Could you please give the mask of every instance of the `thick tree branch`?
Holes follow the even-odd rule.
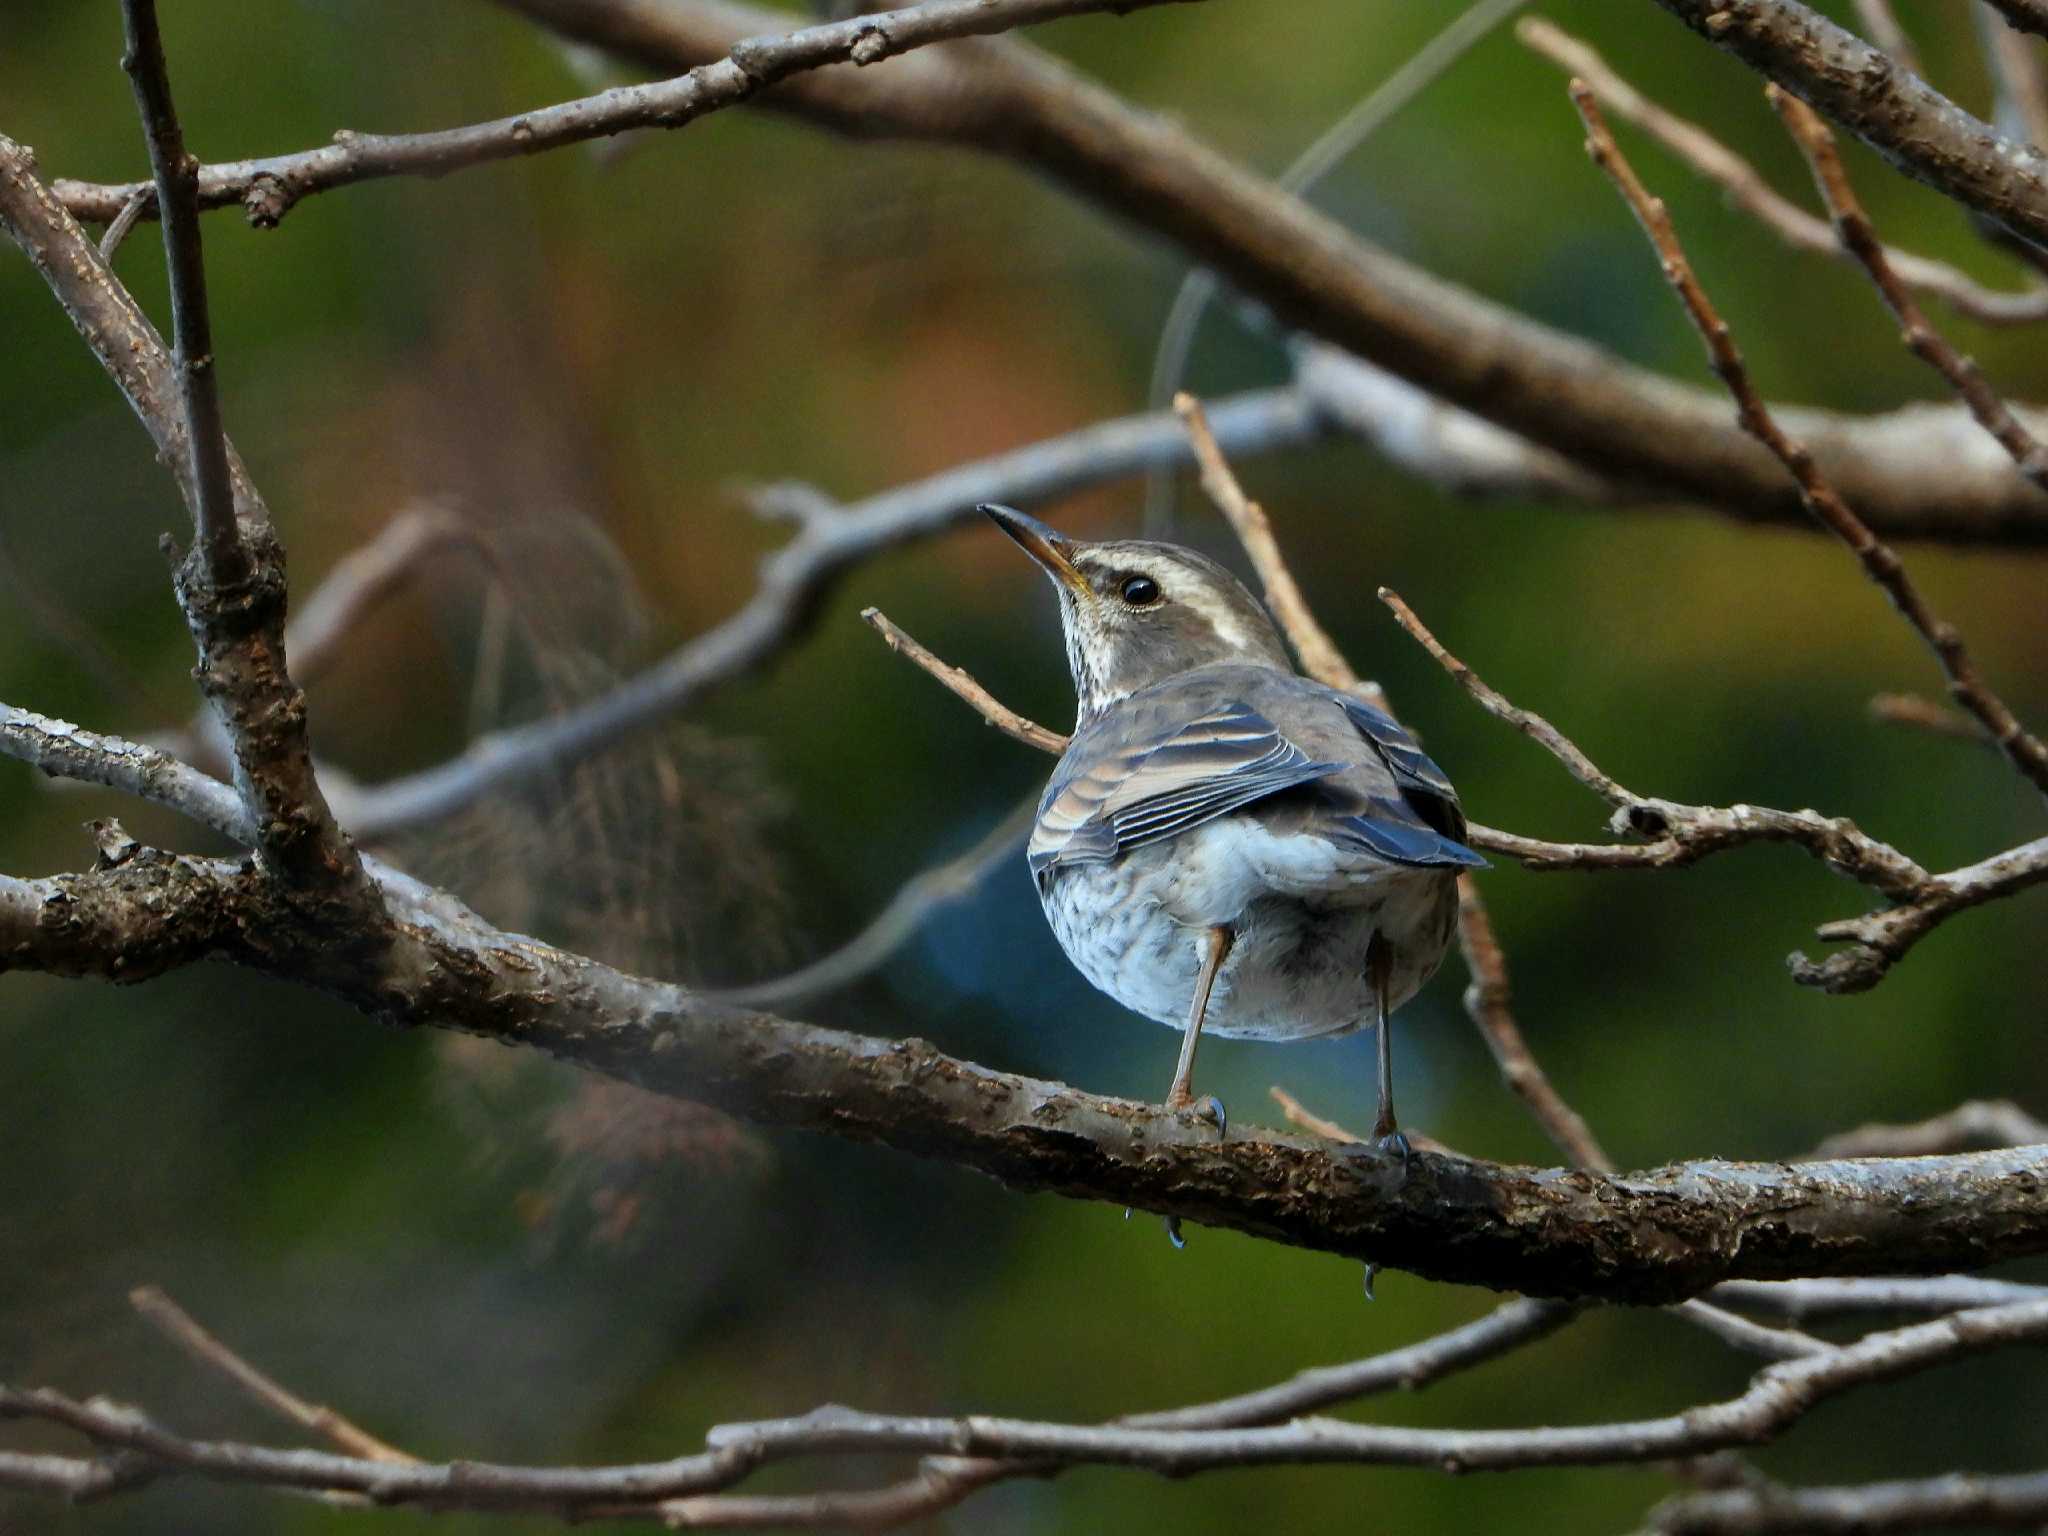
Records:
[[[867,1039],[713,1003],[678,986],[636,978],[528,939],[496,932],[453,899],[384,873],[398,935],[383,956],[367,962],[308,926],[274,888],[243,865],[136,850],[107,869],[35,881],[0,881],[0,968],[138,981],[204,958],[220,958],[326,991],[381,1019],[469,1031],[533,1047],[654,1090],[707,1103],[762,1123],[811,1128],[954,1162],[1013,1185],[1133,1206],[1443,1278],[1555,1295],[1670,1302],[1727,1279],[1967,1268],[2048,1248],[2048,1148],[1942,1158],[1802,1165],[1692,1164],[1614,1180],[1583,1172],[1520,1170],[1419,1153],[1408,1168],[1370,1152],[1260,1134],[1219,1140],[1205,1121],[956,1061],[923,1042]]]
[[[1898,169],[2026,239],[2048,244],[2048,158],[2040,150],[2007,138],[1948,99],[1915,74],[1902,70],[1887,55],[1796,0],[1655,0],[1666,11],[1865,142]]]
[[[762,95],[760,102],[854,134],[903,136],[967,146],[1016,161],[1182,248],[1290,324],[1332,341],[1432,394],[1506,427],[1604,478],[1641,487],[1648,496],[1712,506],[1740,518],[1801,525],[1802,511],[1769,457],[1730,426],[1724,404],[1708,392],[1679,386],[1412,268],[1202,146],[1173,124],[1134,109],[1014,39],[908,56],[876,71],[826,70],[795,78]],[[2048,542],[2048,499],[2019,477],[1960,409],[1922,407],[1870,419],[1791,409],[1785,417],[1874,525],[1891,534],[2020,543]],[[617,0],[502,0],[559,31],[666,72],[724,54],[735,39],[763,31],[778,13],[718,0],[684,0],[656,8]]]

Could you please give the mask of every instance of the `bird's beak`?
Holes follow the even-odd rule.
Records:
[[[984,502],[977,507],[993,521],[1064,587],[1078,595],[1087,593],[1087,583],[1072,560],[1072,543],[1049,526],[1013,508]]]

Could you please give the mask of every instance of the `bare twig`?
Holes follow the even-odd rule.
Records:
[[[1278,1085],[1271,1085],[1268,1090],[1269,1096],[1278,1107],[1287,1123],[1316,1136],[1339,1143],[1357,1143],[1361,1139],[1338,1123],[1318,1115],[1308,1109],[1292,1094]]]
[[[1459,884],[1459,942],[1472,978],[1464,995],[1464,1007],[1488,1044],[1505,1083],[1526,1105],[1554,1144],[1576,1165],[1606,1172],[1614,1166],[1585,1121],[1555,1089],[1529,1049],[1513,1014],[1506,962],[1475,882],[1465,874]]]
[[[1022,801],[977,843],[960,856],[923,871],[900,887],[881,911],[857,936],[826,956],[787,975],[733,989],[708,994],[713,1000],[738,1006],[778,1006],[838,990],[881,966],[919,929],[934,910],[977,889],[997,865],[1018,857],[1036,817],[1037,794]],[[932,671],[943,683],[951,669],[938,662],[943,671]]]
[[[1382,586],[1376,594],[1401,624],[1481,707],[1532,739],[1555,757],[1575,779],[1621,811],[1638,804],[1641,800],[1599,769],[1578,747],[1541,716],[1515,705],[1489,686],[1441,644],[1396,592]]]
[[[788,31],[776,26],[734,43],[726,57],[669,80],[616,88],[492,121],[421,134],[377,135],[341,130],[330,145],[291,154],[194,167],[189,189],[202,209],[242,204],[254,225],[274,227],[303,197],[369,180],[397,176],[432,176],[645,128],[678,129],[796,74],[844,62],[867,66],[934,43],[1001,32],[1062,17],[1113,10],[1119,13],[1188,0],[927,0],[876,16],[862,16]],[[75,218],[101,220],[116,218],[135,192],[131,184],[101,185],[63,181],[53,189]]]
[[[943,662],[872,606],[862,611],[861,618],[882,637],[889,648],[929,674],[978,713],[985,721],[1013,739],[1054,755],[1064,751],[1069,738],[1018,715],[1001,704],[963,669]]]
[[[1856,1536],[1879,1536],[1892,1532],[1915,1533],[1957,1526],[2035,1531],[2048,1523],[2048,1472],[2010,1474],[1952,1473],[1933,1478],[1833,1487],[1796,1488],[1768,1482],[1686,1495],[1669,1500],[1651,1512],[1646,1528],[1657,1536],[1777,1536],[1792,1533],[1852,1533]]]
[[[1893,1277],[1842,1279],[1813,1279],[1782,1282],[1728,1282],[1709,1293],[1716,1302],[1785,1317],[1793,1321],[1884,1314],[1936,1314],[2010,1304],[2028,1300],[2048,1300],[2048,1287],[1962,1275],[1930,1277]]]
[[[111,265],[117,252],[143,213],[155,205],[156,190],[153,182],[138,185],[104,232],[97,248],[102,261]]]
[[[1935,734],[1966,739],[1991,747],[1976,721],[1945,705],[1919,695],[1904,693],[1882,693],[1872,697],[1867,708],[1872,718],[1885,723],[1909,726]]]
[[[329,1407],[310,1403],[294,1394],[245,1359],[200,1324],[161,1289],[145,1285],[130,1292],[130,1301],[137,1311],[195,1359],[229,1378],[252,1398],[280,1416],[329,1441],[346,1454],[375,1461],[414,1463],[418,1459],[375,1437]]]
[[[1976,363],[1956,350],[1931,324],[1903,285],[1851,185],[1830,131],[1812,108],[1773,85],[1765,93],[1806,158],[1843,246],[1857,259],[1902,327],[1904,342],[1913,353],[1942,375],[1983,428],[2011,455],[2017,467],[2032,482],[2048,490],[2048,449],[2018,419],[1991,387]]]
[[[1304,198],[1322,179],[1359,149],[1377,130],[1406,107],[1527,0],[1473,0],[1315,140],[1275,178],[1275,188]],[[1163,323],[1154,353],[1148,402],[1156,408],[1166,405],[1181,391],[1192,347],[1203,316],[1221,286],[1214,274],[1198,266],[1183,278]],[[1143,524],[1149,536],[1160,536],[1169,526],[1174,480],[1168,473],[1156,470],[1147,476]]]
[[[1190,462],[1191,450],[1171,413],[1151,413],[1104,422],[838,507],[811,506],[795,538],[764,560],[756,591],[738,611],[606,694],[569,711],[479,739],[454,758],[416,774],[365,789],[352,803],[351,826],[363,837],[385,836],[446,817],[495,791],[549,772],[675,714],[706,690],[762,663],[790,641],[817,610],[816,597],[855,561],[970,519],[977,501],[993,500],[1029,508],[1076,489],[1134,474],[1153,462]],[[1233,453],[1272,451],[1323,437],[1331,428],[1298,390],[1249,391],[1217,405],[1216,434]]]
[[[1701,176],[1720,187],[1732,205],[1752,217],[1794,249],[1843,260],[1851,258],[1828,220],[1816,216],[1780,195],[1754,167],[1697,124],[1676,115],[1645,96],[1614,71],[1594,48],[1543,18],[1530,16],[1517,23],[1517,37],[1527,46],[1587,83],[1607,110],[1644,131]],[[1940,298],[1957,312],[1987,325],[2028,324],[2048,317],[2048,285],[2008,292],[1983,286],[1951,264],[1886,247],[1888,259],[1905,284]]]
[[[1315,617],[1280,552],[1265,511],[1245,495],[1212,432],[1199,400],[1184,392],[1176,395],[1172,407],[1186,430],[1193,449],[1205,493],[1229,521],[1258,573],[1267,603],[1307,675],[1325,685],[1357,694],[1384,709],[1386,696],[1376,683],[1362,681]]]
[[[1662,202],[1649,194],[1615,144],[1589,88],[1574,80],[1571,95],[1588,132],[1587,151],[1621,193],[1656,250],[1666,276],[1706,346],[1712,366],[1734,400],[1742,427],[1767,447],[1793,477],[1810,512],[1854,551],[1868,574],[1934,652],[1957,702],[1977,718],[2022,775],[2048,796],[2048,746],[2027,732],[2003,701],[1980,680],[1958,630],[1933,616],[1891,547],[1879,541],[1821,473],[1807,448],[1785,434],[1756,392],[1727,327],[1713,307],[1680,246]]]
[[[1101,1425],[1062,1424],[992,1417],[904,1418],[830,1407],[793,1419],[726,1425],[711,1430],[703,1453],[634,1466],[562,1468],[384,1462],[318,1452],[186,1439],[133,1410],[98,1400],[83,1403],[50,1391],[0,1388],[0,1416],[44,1421],[79,1433],[100,1448],[143,1460],[131,1477],[175,1472],[279,1488],[353,1493],[387,1505],[564,1512],[600,1505],[612,1515],[680,1516],[671,1501],[717,1491],[767,1465],[823,1455],[919,1453],[947,1457],[1003,1458],[1026,1470],[1112,1464],[1180,1475],[1227,1467],[1322,1464],[1404,1465],[1489,1470],[1542,1466],[1639,1464],[1773,1441],[1822,1403],[1867,1384],[1925,1371],[1978,1353],[2048,1340],[2048,1301],[1964,1313],[1867,1337],[1843,1348],[1768,1366],[1736,1397],[1663,1418],[1586,1426],[1471,1430],[1418,1429],[1295,1415],[1284,1423],[1212,1425],[1199,1409],[1187,1423],[1173,1415]],[[1498,1313],[1484,1321],[1514,1343],[1555,1323],[1548,1315],[1502,1327]]]
[[[1446,650],[1398,596],[1381,589],[1396,618],[1484,708],[1540,742],[1579,780],[1616,807],[1610,825],[1616,834],[1651,839],[1637,844],[1553,844],[1473,825],[1468,840],[1474,846],[1518,858],[1531,870],[1680,867],[1724,849],[1759,841],[1784,842],[1800,847],[1830,868],[1885,895],[1893,904],[1881,912],[1825,925],[1817,931],[1822,939],[1856,946],[1816,964],[1798,953],[1787,960],[1795,981],[1840,993],[1872,987],[1914,943],[1962,909],[2048,882],[2048,837],[1936,876],[1889,845],[1868,836],[1846,818],[1828,818],[1810,810],[1790,812],[1746,805],[1711,807],[1637,796],[1593,765],[1581,750],[1546,721],[1512,704]]]
[[[211,587],[227,593],[248,579],[251,567],[238,528],[215,370],[198,209],[198,161],[187,152],[174,104],[153,0],[122,0],[125,40],[122,66],[130,77],[147,139],[168,264],[174,332],[174,358],[191,454],[189,472],[198,542]],[[138,194],[133,188],[123,198],[122,214],[135,207]]]
[[[1918,1156],[1978,1147],[1998,1147],[2048,1143],[2048,1124],[2009,1100],[1967,1102],[1946,1113],[1918,1123],[1899,1125],[1870,1124],[1826,1138],[1815,1151],[1816,1158]]]

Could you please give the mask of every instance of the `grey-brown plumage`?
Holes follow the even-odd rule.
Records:
[[[1266,610],[1225,569],[1194,551],[1150,541],[1080,543],[1006,507],[982,508],[1049,572],[1057,589],[1079,706],[1077,729],[1043,796],[1028,856],[1045,911],[1061,946],[1091,982],[1137,1012],[1186,1031],[1168,1104],[1189,1104],[1195,1046],[1201,1032],[1284,1041],[1343,1033],[1378,1022],[1381,1076],[1377,1139],[1403,1147],[1393,1115],[1386,1017],[1435,973],[1454,931],[1457,870],[1484,865],[1462,842],[1466,827],[1451,783],[1393,720],[1359,700],[1296,675]]]

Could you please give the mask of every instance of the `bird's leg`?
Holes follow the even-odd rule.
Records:
[[[1382,1150],[1398,1156],[1405,1164],[1410,1154],[1408,1141],[1398,1128],[1393,1104],[1389,996],[1393,954],[1382,935],[1376,932],[1368,947],[1367,960],[1374,993],[1378,1074],[1378,1110],[1371,1134],[1375,1144]]]
[[[1184,1109],[1193,1103],[1191,1079],[1200,1034],[1215,979],[1232,946],[1232,934],[1228,928],[1218,926],[1207,929],[1202,939],[1203,959],[1195,983],[1188,1020],[1174,1078],[1164,1101],[1169,1110]]]
[[[1191,1081],[1196,1051],[1214,981],[1231,949],[1233,937],[1229,929],[1218,925],[1205,931],[1202,941],[1203,955],[1191,1002],[1189,1016],[1175,1074],[1165,1101],[1167,1109],[1176,1111],[1194,1104]],[[1212,1096],[1203,1101],[1197,1110],[1215,1124],[1220,1134],[1227,1131],[1227,1119],[1221,1102]],[[1176,1249],[1185,1246],[1178,1217],[1169,1215],[1164,1218],[1166,1233]]]

